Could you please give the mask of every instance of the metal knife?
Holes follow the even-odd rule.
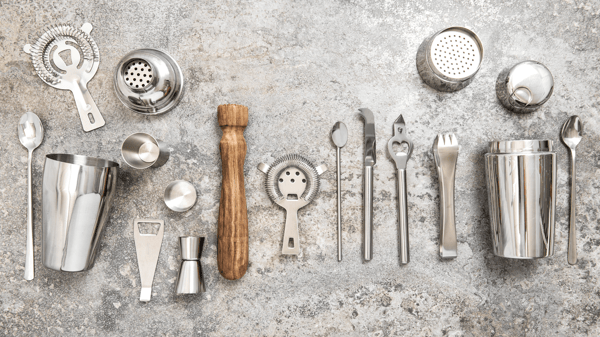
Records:
[[[376,163],[376,143],[374,119],[373,113],[368,108],[361,108],[359,111],[365,122],[364,131],[364,185],[363,189],[364,203],[364,234],[363,255],[364,261],[369,261],[372,259],[373,249],[373,169]]]

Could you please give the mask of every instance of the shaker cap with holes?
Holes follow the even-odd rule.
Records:
[[[123,104],[135,112],[147,115],[157,115],[162,114],[174,108],[182,100],[184,80],[182,72],[179,66],[172,57],[161,51],[153,49],[138,49],[129,53],[122,58],[116,68],[114,78],[116,94]]]
[[[496,82],[496,93],[499,100],[504,107],[511,111],[518,113],[529,113],[535,111],[548,101],[553,92],[554,84],[554,80],[550,71],[541,63],[534,61],[524,61],[502,71],[499,75]]]
[[[469,84],[479,70],[483,57],[483,46],[478,36],[472,31],[466,28],[460,27],[450,27],[436,33],[423,41],[418,50],[416,62],[419,74],[424,82],[431,87],[439,91],[450,92],[461,90]]]

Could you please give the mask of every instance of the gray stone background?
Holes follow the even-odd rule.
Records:
[[[46,336],[89,335],[171,336],[182,335],[233,336],[249,335],[384,336],[595,336],[599,335],[600,190],[600,124],[600,1],[459,1],[191,1],[52,1],[0,1],[0,150],[0,196],[0,334]],[[558,194],[554,257],[532,261],[509,260],[492,256],[483,157],[489,141],[520,138],[553,139],[558,155]],[[115,160],[122,164],[116,200],[94,269],[74,274],[51,271],[41,265],[41,179],[45,153],[71,153]],[[239,103],[250,108],[250,122],[245,132],[248,148],[245,168],[250,230],[250,267],[240,281],[227,281],[218,274],[216,263],[216,235],[220,182],[219,129],[215,115],[218,104]],[[36,75],[28,55],[21,48],[51,23],[93,24],[92,36],[101,50],[101,65],[89,88],[108,124],[91,133],[83,133],[71,93],[46,86]],[[181,64],[186,80],[185,97],[176,109],[160,117],[145,117],[128,110],[117,99],[113,90],[113,71],[120,58],[135,48],[158,48],[168,52]],[[480,72],[470,86],[456,93],[438,93],[422,83],[415,66],[416,51],[423,38],[452,24],[474,28],[484,44],[485,56]],[[315,201],[299,212],[302,255],[294,257],[280,255],[285,212],[270,201],[263,187],[264,176],[255,166],[287,153],[298,153],[331,169],[322,178],[322,190]],[[431,148],[436,133],[455,132],[461,145],[456,182],[458,258],[450,262],[438,259],[438,184]],[[536,113],[520,116],[506,111],[498,102],[493,88],[500,70],[529,58],[544,63],[554,74],[556,85],[552,99]],[[402,112],[416,148],[407,168],[411,253],[411,264],[400,267],[397,261],[395,170],[385,151],[394,120]],[[26,213],[26,151],[15,136],[18,118],[29,109],[40,116],[47,132],[43,145],[34,152],[34,207],[36,234],[36,280],[23,281]],[[375,171],[375,256],[369,264],[361,262],[363,122],[356,112],[362,106],[375,112],[379,159]],[[140,284],[131,223],[136,217],[157,217],[167,222],[151,303],[139,303]],[[582,116],[587,134],[578,149],[578,265],[569,267],[566,260],[569,184],[568,154],[558,139],[561,124],[573,113]],[[175,297],[175,282],[179,266],[177,236],[189,234],[207,236],[202,259],[208,292],[197,296]],[[122,163],[119,148],[126,135],[144,131],[172,145],[170,162],[158,169],[134,170]],[[343,172],[344,261],[336,260],[336,209],[335,150],[328,133],[337,120],[346,122],[351,137],[342,152]],[[196,206],[187,213],[171,213],[161,200],[165,186],[174,179],[191,180],[200,194]]]

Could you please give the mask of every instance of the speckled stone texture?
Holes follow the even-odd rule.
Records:
[[[0,150],[0,335],[61,336],[246,336],[597,336],[600,332],[600,198],[600,74],[600,1],[459,1],[227,1],[1,1],[0,2]],[[489,141],[520,138],[553,139],[558,155],[558,178],[555,256],[535,261],[510,260],[492,256],[483,157]],[[59,152],[96,156],[121,162],[118,192],[95,266],[88,272],[73,274],[50,271],[41,265],[41,183],[44,155]],[[240,281],[227,281],[218,274],[216,263],[216,236],[220,186],[219,130],[216,114],[218,104],[239,103],[250,108],[250,121],[245,134],[248,146],[245,168],[250,240],[250,267]],[[88,87],[108,124],[92,133],[83,133],[71,93],[46,86],[36,75],[22,45],[34,42],[38,32],[51,23],[93,23],[92,35],[101,50],[101,65]],[[122,56],[135,48],[154,47],[170,53],[181,65],[186,80],[185,97],[176,109],[159,117],[144,117],[125,108],[113,94],[113,70]],[[450,25],[466,25],[478,33],[486,51],[480,72],[468,87],[456,93],[438,93],[422,83],[415,65],[416,50],[425,37]],[[316,200],[299,212],[301,255],[297,257],[280,255],[285,212],[269,200],[264,188],[264,175],[255,167],[287,153],[298,153],[331,169],[322,178],[322,190]],[[456,180],[458,259],[442,262],[438,256],[439,193],[431,147],[436,133],[454,131],[461,145]],[[534,114],[518,115],[506,111],[495,98],[494,84],[499,71],[528,58],[543,63],[555,74],[554,96]],[[402,267],[398,265],[396,179],[393,162],[386,155],[385,146],[392,133],[392,123],[402,112],[415,147],[407,169],[411,263]],[[26,167],[27,152],[15,136],[18,119],[27,109],[41,116],[47,137],[34,154],[34,201],[36,257],[36,279],[23,281],[27,190]],[[375,172],[375,203],[374,258],[369,264],[361,261],[363,123],[356,109],[368,106],[375,114],[379,156]],[[138,216],[165,219],[166,229],[150,303],[139,303],[140,284],[131,223]],[[558,138],[561,124],[573,113],[583,117],[586,134],[578,149],[578,265],[569,267],[566,257],[570,176],[568,154]],[[208,292],[198,296],[175,297],[175,283],[180,261],[177,238],[185,234],[207,236],[202,260]],[[171,145],[170,162],[158,169],[136,170],[125,166],[120,156],[120,143],[133,132],[147,132]],[[351,137],[342,152],[344,261],[336,260],[336,206],[335,149],[328,134],[337,120],[346,122]],[[196,206],[187,213],[171,213],[162,202],[163,189],[175,178],[191,181],[200,194]]]

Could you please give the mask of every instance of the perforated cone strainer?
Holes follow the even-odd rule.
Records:
[[[271,166],[261,163],[257,168],[267,175],[265,186],[268,194],[272,201],[286,210],[286,223],[284,233],[282,254],[287,255],[296,255],[300,254],[297,211],[312,201],[318,193],[320,184],[318,177],[328,169],[323,165],[316,167],[309,161],[300,155],[290,154],[278,158]]]
[[[114,76],[115,91],[120,101],[126,106],[135,112],[147,115],[158,115],[170,111],[180,102],[183,96],[184,80],[182,71],[176,61],[169,55],[159,50],[146,48],[134,50],[123,57],[116,68]]]
[[[420,75],[424,82],[436,90],[448,92],[460,90],[468,85],[472,80],[479,69],[483,58],[483,48],[481,42],[476,34],[470,30],[462,27],[451,27],[441,31],[426,39],[419,48],[417,55],[417,68]]]

